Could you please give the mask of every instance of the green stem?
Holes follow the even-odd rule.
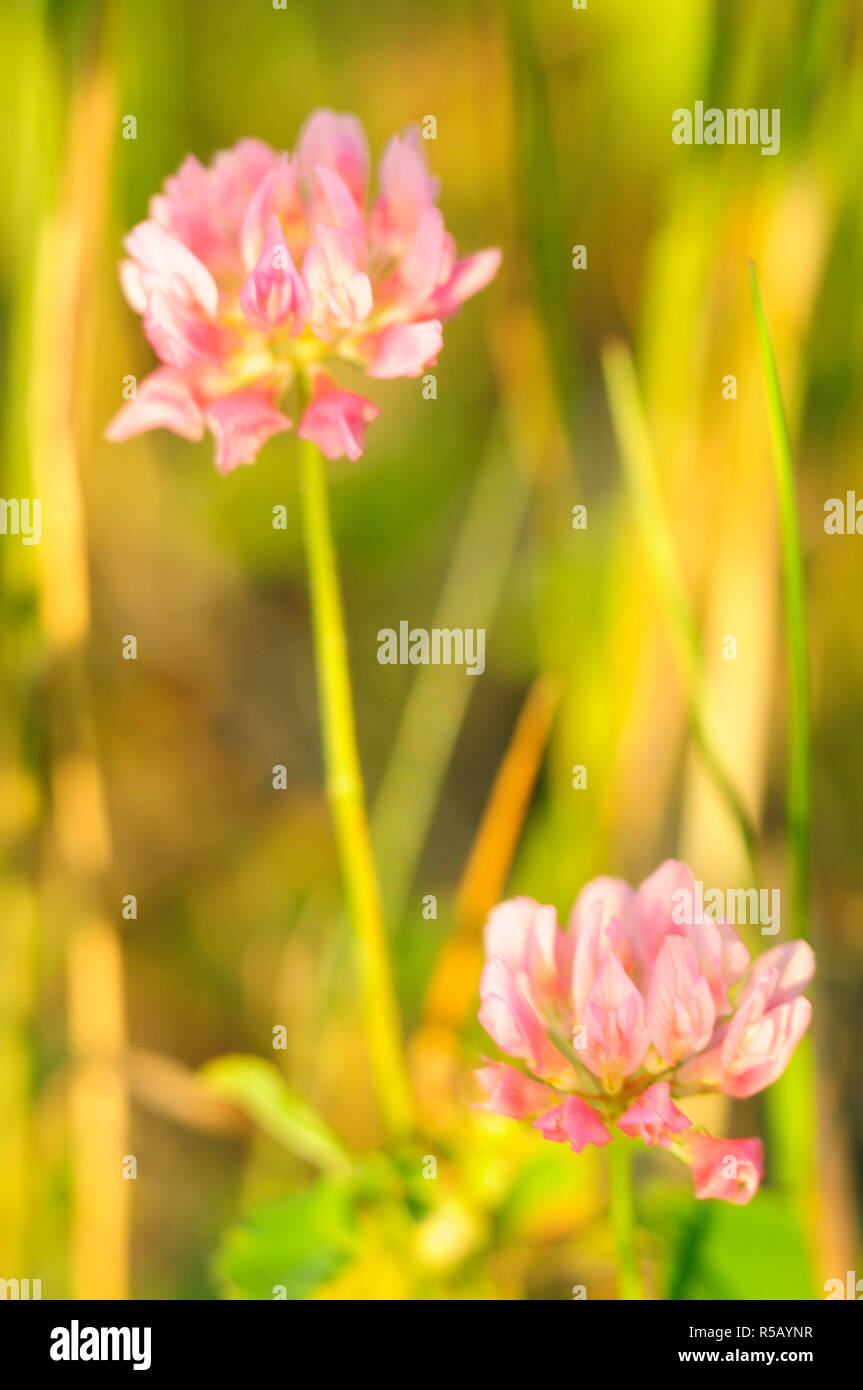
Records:
[[[791,442],[774,350],[760,293],[755,266],[750,262],[751,288],[768,400],[768,416],[774,459],[779,508],[790,685],[789,769],[788,774],[787,809],[790,861],[792,923],[794,936],[807,937],[809,929],[810,846],[810,717],[808,655],[804,569],[797,511],[794,471]]]
[[[392,978],[379,884],[371,843],[356,736],[344,620],[328,502],[325,460],[313,443],[302,442],[302,505],[309,571],[327,791],[356,942],[362,1006],[371,1063],[383,1120],[391,1137],[403,1137],[410,1129],[412,1108],[395,991]]]
[[[642,1301],[644,1295],[635,1244],[635,1227],[634,1196],[629,1147],[624,1140],[615,1139],[608,1148],[610,1209],[617,1250],[619,1278],[619,1297],[626,1301]]]

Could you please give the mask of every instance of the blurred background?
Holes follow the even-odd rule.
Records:
[[[644,1149],[636,1166],[640,1253],[652,1298],[823,1297],[823,1281],[863,1267],[857,1211],[863,1174],[863,867],[860,854],[863,650],[853,597],[863,583],[863,541],[824,533],[824,502],[858,486],[863,395],[863,11],[851,0],[607,0],[577,12],[567,0],[437,0],[433,3],[239,0],[8,0],[0,15],[4,189],[0,220],[2,496],[42,498],[42,543],[0,536],[0,1277],[42,1278],[42,1298],[316,1297],[520,1299],[617,1296],[602,1154],[545,1143],[530,1127],[478,1112],[472,1072],[487,1044],[475,1020],[482,919],[500,897],[524,891],[566,913],[585,879],[604,872],[639,881],[666,856],[684,857],[707,886],[752,882],[739,822],[693,739],[693,711],[756,833],[757,882],[782,889],[786,940],[788,682],[776,492],[746,259],[757,261],[791,424],[807,582],[813,713],[813,936],[819,956],[814,1034],[771,1099],[707,1103],[697,1116],[719,1133],[765,1136],[768,1180],[750,1207],[694,1202],[686,1169]],[[143,378],[154,358],[116,279],[122,237],[189,151],[202,159],[248,135],[290,150],[304,117],[318,105],[359,114],[376,159],[390,135],[432,114],[438,137],[425,146],[459,248],[504,247],[498,280],[448,328],[431,401],[416,380],[370,384],[382,411],[361,462],[330,467],[361,745],[420,1125],[412,1143],[386,1150],[376,1116],[323,780],[293,436],[272,440],[254,467],[218,476],[209,438],[197,445],[159,431],[117,447],[102,440],[128,374]],[[632,352],[636,384],[619,409],[649,443],[672,557],[700,639],[701,680],[682,663],[649,551],[658,526],[627,482],[625,429],[614,431],[601,362],[612,342]],[[487,628],[487,671],[378,666],[377,630],[413,624]],[[781,109],[781,152],[673,144],[671,111],[695,104]]]

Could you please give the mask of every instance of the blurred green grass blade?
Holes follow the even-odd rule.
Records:
[[[634,366],[628,348],[620,342],[607,344],[602,352],[602,366],[615,436],[641,539],[667,615],[674,647],[681,668],[693,734],[701,756],[740,831],[753,879],[755,874],[756,832],[749,816],[708,733],[703,704],[704,664],[700,638],[682,579],[659,488],[651,443],[640,399]]]
[[[674,542],[667,523],[657,480],[652,448],[641,404],[633,362],[628,349],[622,342],[607,344],[602,353],[602,364],[614,430],[621,462],[644,546],[671,623],[671,630],[688,684],[692,684],[698,678],[701,662],[699,637],[676,561]]]
[[[749,268],[754,309],[767,393],[769,426],[773,450],[779,509],[790,686],[789,768],[788,773],[787,808],[790,861],[793,935],[805,938],[809,933],[810,853],[810,791],[811,771],[808,651],[804,568],[797,510],[792,448],[774,350],[754,266],[751,262]]]
[[[0,600],[2,604],[0,751],[3,811],[0,817],[0,1114],[0,1264],[11,1271],[22,1267],[32,1235],[32,1209],[43,1202],[43,1164],[34,1161],[31,1121],[36,1072],[34,1017],[39,984],[39,902],[30,867],[32,819],[39,809],[38,772],[34,765],[34,740],[28,738],[28,711],[32,707],[34,675],[40,667],[36,547],[7,545],[5,538],[0,548]],[[29,388],[34,276],[33,229],[44,215],[57,169],[57,130],[61,100],[57,75],[51,61],[44,3],[6,6],[0,18],[0,58],[4,95],[0,120],[0,135],[7,161],[6,212],[0,232],[0,290],[5,304],[0,338],[4,415],[0,427],[0,479],[5,497],[33,495],[25,412],[19,407]]]
[[[573,441],[575,409],[582,376],[575,358],[572,304],[568,287],[563,291],[572,240],[561,194],[565,184],[555,156],[555,139],[547,75],[538,46],[536,34],[536,9],[531,0],[507,0],[505,14],[512,75],[515,151],[520,176],[516,185],[521,191],[519,210],[522,237],[529,253],[533,280],[551,361],[560,418]]]
[[[809,936],[811,827],[810,794],[811,767],[808,650],[804,569],[797,510],[792,447],[774,350],[754,264],[749,265],[753,304],[767,392],[769,422],[778,497],[790,690],[787,815],[790,867],[792,932],[797,937]],[[804,1206],[816,1177],[815,1112],[815,1068],[812,1038],[805,1038],[784,1075],[767,1092],[767,1108],[773,1139],[773,1159],[777,1180]]]
[[[396,734],[372,813],[372,836],[380,873],[387,918],[393,924],[400,920],[474,685],[472,679],[453,682],[446,667],[424,666],[416,675]],[[446,629],[457,617],[459,624],[485,628],[491,623],[511,563],[529,497],[529,484],[523,473],[511,466],[504,424],[500,416],[493,424],[432,625]]]
[[[201,1077],[221,1098],[238,1106],[264,1132],[300,1157],[325,1171],[338,1174],[350,1172],[350,1160],[336,1136],[308,1103],[288,1088],[274,1065],[257,1056],[236,1054],[214,1059],[202,1068]]]

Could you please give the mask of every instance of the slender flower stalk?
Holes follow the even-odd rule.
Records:
[[[608,1159],[609,1187],[611,1215],[617,1249],[620,1299],[627,1301],[641,1301],[644,1296],[642,1281],[636,1253],[634,1194],[629,1147],[621,1140],[610,1145]]]
[[[401,1136],[409,1129],[411,1102],[387,946],[381,894],[373,855],[356,736],[344,620],[328,501],[325,461],[315,444],[307,440],[301,442],[303,520],[308,561],[327,790],[357,945],[362,1004],[372,1064],[384,1121],[392,1135]]]

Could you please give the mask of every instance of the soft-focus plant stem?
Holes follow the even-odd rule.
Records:
[[[626,482],[645,551],[664,605],[678,662],[682,670],[693,736],[707,770],[738,827],[753,881],[756,881],[756,830],[710,733],[704,700],[705,672],[701,641],[677,561],[674,541],[667,522],[656,473],[656,467],[631,355],[625,343],[607,343],[602,352],[602,365],[614,431]]]
[[[767,394],[769,423],[778,495],[789,675],[788,781],[786,797],[792,932],[795,937],[808,937],[810,926],[811,830],[810,787],[811,772],[809,670],[804,567],[798,519],[792,447],[774,350],[754,264],[749,263],[751,290]],[[808,1227],[812,1249],[818,1250],[819,1222],[807,1195],[817,1187],[816,1102],[817,1075],[813,1040],[804,1038],[784,1075],[770,1089],[767,1096],[768,1115],[773,1133],[773,1163],[777,1181],[794,1196]]]
[[[608,1160],[610,1207],[617,1252],[620,1299],[627,1301],[640,1301],[644,1297],[635,1244],[635,1225],[634,1194],[629,1147],[624,1140],[617,1139],[608,1146]]]
[[[115,152],[118,107],[113,59],[116,39],[112,8],[95,7],[79,29],[80,59],[75,61],[67,111],[53,57],[61,31],[47,30],[43,72],[37,88],[38,138],[26,150],[55,151],[61,163],[48,171],[44,205],[31,236],[20,342],[21,461],[29,467],[29,486],[51,520],[35,550],[47,740],[43,764],[50,777],[50,826],[41,860],[40,939],[63,927],[66,962],[66,1010],[69,1052],[68,1101],[72,1203],[69,1260],[69,1292],[74,1300],[114,1301],[129,1297],[132,1182],[124,1180],[122,1166],[129,1151],[130,1111],[126,1066],[127,1038],[123,946],[115,912],[107,908],[114,864],[106,787],[99,756],[98,716],[89,659],[92,636],[90,574],[82,401],[87,400],[98,329],[97,271],[104,263],[104,239]]]
[[[790,862],[792,923],[795,936],[806,937],[809,933],[810,854],[810,729],[808,651],[803,560],[798,520],[791,441],[771,337],[761,297],[755,267],[749,263],[752,295],[768,400],[768,416],[774,459],[779,508],[790,686],[789,765],[788,771],[787,810]]]
[[[301,442],[303,519],[309,570],[319,698],[328,796],[356,942],[364,1021],[381,1113],[391,1137],[401,1137],[409,1131],[411,1111],[410,1091],[388,950],[380,888],[372,849],[356,735],[344,620],[328,502],[325,460],[314,443]]]

